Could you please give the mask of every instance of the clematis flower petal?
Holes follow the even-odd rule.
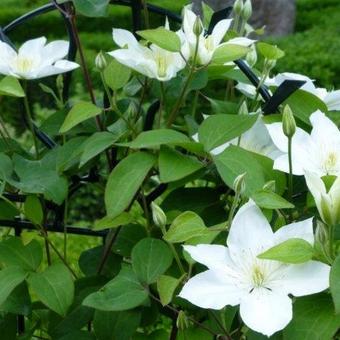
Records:
[[[340,133],[338,128],[334,122],[327,117],[324,113],[319,110],[311,114],[310,118],[313,128],[311,134],[312,139],[318,144],[321,145],[326,143],[330,145],[335,144],[340,147]]]
[[[232,19],[226,19],[219,21],[215,26],[211,34],[214,42],[215,46],[218,46],[221,42],[229,29],[231,25],[232,21]]]
[[[286,295],[271,291],[265,288],[255,288],[248,296],[243,299],[240,305],[240,314],[242,319],[248,327],[269,337],[276,332],[281,330],[286,327],[292,318],[292,300]]]
[[[137,46],[138,44],[138,42],[134,35],[129,31],[128,30],[120,29],[113,29],[112,33],[114,42],[120,47],[123,48],[127,46],[130,47]]]
[[[277,281],[273,280],[269,287],[274,291],[284,292],[286,294],[291,294],[295,296],[305,296],[321,292],[329,287],[329,282],[330,266],[320,262],[314,261],[310,261],[302,264],[289,265],[280,272],[280,276],[278,277]]]
[[[326,94],[323,100],[327,106],[329,111],[339,111],[340,109],[340,90],[335,90],[337,91],[332,91]]]
[[[45,65],[46,64],[52,64],[57,61],[67,56],[69,48],[69,42],[67,41],[57,40],[59,41],[54,41],[49,43],[43,48],[42,53],[42,59]]]
[[[34,77],[32,75],[32,78],[40,78],[67,72],[71,71],[79,67],[77,63],[65,60],[59,60],[53,65],[45,66],[45,67],[38,70]]]
[[[0,74],[9,75],[11,75],[11,71],[9,66],[10,62],[10,61],[15,59],[17,54],[16,53],[13,48],[6,43],[0,41]]]
[[[245,293],[237,287],[237,282],[212,270],[208,270],[191,278],[184,286],[179,295],[182,298],[187,300],[193,304],[202,308],[206,308],[218,310],[228,305],[234,306],[240,303],[241,299]]]
[[[248,38],[242,37],[235,37],[237,38],[233,38],[227,41],[226,44],[240,45],[246,47],[248,47],[257,41]]]
[[[196,246],[185,245],[184,248],[196,262],[198,262],[206,266],[210,269],[215,269],[222,268],[228,265],[232,265],[232,261],[230,258],[229,252],[227,247],[220,245],[209,245],[201,244]]]
[[[251,199],[249,202],[243,205],[236,214],[234,218],[228,235],[227,244],[229,248],[231,257],[232,257],[234,261],[235,254],[249,252],[255,255],[271,246],[273,241],[273,232],[267,220],[261,211]]]
[[[295,222],[282,227],[277,231],[274,234],[274,240],[275,244],[278,244],[287,241],[288,239],[295,238],[299,238],[303,239],[308,242],[312,245],[314,244],[313,223],[313,218],[310,218],[299,222]]]
[[[32,39],[27,41],[20,47],[18,51],[18,55],[22,57],[27,57],[31,58],[33,54],[34,55],[40,55],[42,50],[44,47],[46,43],[47,39],[44,37],[39,37],[41,38]]]

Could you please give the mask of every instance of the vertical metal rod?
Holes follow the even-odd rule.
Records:
[[[142,5],[142,1],[140,0],[131,0],[132,19],[132,26],[134,34],[137,31],[142,29],[142,21],[141,17]]]

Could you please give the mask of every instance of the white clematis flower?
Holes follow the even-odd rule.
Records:
[[[310,93],[316,96],[325,103],[329,111],[340,111],[340,90],[328,91],[324,88],[320,88],[316,87],[313,80],[307,76],[295,73],[286,72],[276,75],[275,77],[266,79],[264,84],[269,87],[272,86],[278,87],[286,80],[301,80],[306,82],[300,89]],[[254,99],[256,92],[256,88],[252,85],[247,84],[239,82],[236,87],[238,90],[248,97]]]
[[[269,158],[274,159],[282,155],[282,152],[276,147],[271,138],[262,120],[260,115],[254,125],[239,138],[234,138],[234,139],[219,146],[210,151],[211,155],[216,155],[220,154],[231,145],[236,145],[246,150],[269,157]],[[197,142],[199,141],[198,133],[197,133],[191,137]],[[206,119],[209,116],[205,116]]]
[[[60,40],[46,44],[46,37],[41,37],[35,39],[29,40],[22,45],[17,53],[8,43],[0,42],[0,74],[12,76],[22,79],[37,79],[70,71],[79,67],[79,64],[63,59],[67,55],[69,48],[69,42]]]
[[[113,29],[113,39],[115,43],[122,48],[108,53],[110,55],[122,64],[150,78],[158,79],[160,81],[167,81],[175,77],[179,71],[183,69],[186,65],[186,64],[180,54],[167,51],[153,44],[147,47],[140,44],[131,32],[121,29]]]
[[[340,132],[338,128],[330,119],[326,117],[324,113],[318,110],[309,117],[313,127],[310,135],[300,128],[297,128],[295,134],[292,139],[292,171],[294,175],[304,175],[305,170],[313,172],[319,176],[329,175],[340,176]],[[284,134],[282,128],[282,123],[273,123],[266,126],[273,141],[280,151],[285,154],[275,159],[274,168],[284,172],[289,173],[288,151],[288,139]]]
[[[193,277],[185,284],[179,296],[202,308],[219,310],[228,305],[235,306],[240,304],[240,314],[243,321],[249,328],[268,336],[285,328],[292,318],[292,299],[287,295],[303,296],[321,292],[329,287],[329,277],[330,267],[320,262],[310,261],[303,264],[291,265],[269,260],[261,260],[256,257],[273,246],[292,238],[301,238],[312,244],[314,240],[312,219],[290,224],[283,227],[274,233],[261,211],[254,202],[250,201],[239,210],[234,219],[227,240],[227,247],[218,245],[183,246],[194,260],[208,267],[208,270]]]
[[[232,39],[225,43],[222,42],[224,37],[231,25],[233,19],[223,19],[217,23],[210,35],[206,35],[203,28],[201,35],[200,33],[198,40],[197,63],[204,66],[210,62],[216,49],[222,45],[227,44],[246,46],[251,46],[255,41],[244,37],[240,37]],[[189,5],[184,7],[183,14],[183,21],[182,30],[177,32],[181,38],[182,41],[186,41],[190,50],[190,56],[194,57],[197,42],[197,38],[194,32],[194,27],[197,16],[191,9],[191,5]]]
[[[334,226],[340,222],[340,177],[336,178],[329,191],[327,193],[326,187],[322,179],[315,174],[308,171],[306,171],[305,176],[306,182],[309,189],[314,198],[317,208],[322,219],[326,224]]]

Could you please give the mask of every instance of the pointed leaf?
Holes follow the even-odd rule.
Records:
[[[130,267],[124,267],[118,275],[97,292],[91,294],[84,299],[83,305],[102,311],[122,311],[132,309],[144,303],[148,297],[148,293],[138,280],[136,276]]]
[[[295,264],[304,263],[312,259],[314,252],[313,246],[308,242],[303,239],[296,238],[292,238],[277,245],[271,248],[256,257],[261,259],[274,260],[290,264]]]
[[[178,279],[170,276],[164,275],[163,275],[158,278],[157,283],[157,288],[162,305],[164,306],[170,303],[171,302],[175,291],[177,287],[180,283],[182,278]]]
[[[49,308],[61,316],[65,316],[73,301],[74,295],[74,285],[71,274],[64,264],[57,263],[47,268],[44,272],[37,274],[33,274],[29,277],[28,282],[30,286],[41,301]]]
[[[114,169],[109,176],[105,191],[105,203],[108,217],[115,217],[122,213],[128,206],[133,199],[140,186],[141,186],[146,176],[153,166],[156,160],[154,156],[145,152],[140,152],[131,154],[120,162]]]
[[[167,183],[181,179],[197,171],[203,167],[203,165],[193,157],[186,156],[179,152],[166,146],[162,146],[160,151],[159,160],[159,164],[160,178],[163,183]]]
[[[157,278],[161,275],[168,269],[172,262],[173,258],[172,253],[168,245],[162,241],[157,239],[149,238],[145,238],[137,243],[133,249],[131,254],[132,262],[132,266],[137,276],[143,283],[150,284],[156,282]]]
[[[75,126],[84,121],[88,119],[96,116],[101,113],[102,109],[89,102],[80,102],[76,104],[75,104],[69,112],[66,117],[60,129],[60,133],[64,133],[68,131]]]
[[[209,151],[239,136],[246,131],[252,127],[256,121],[258,117],[257,115],[233,115],[222,114],[211,116],[204,120],[200,126],[198,131],[199,137],[199,141],[204,144],[205,150]]]

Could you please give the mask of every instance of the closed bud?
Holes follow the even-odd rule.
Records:
[[[253,67],[257,62],[258,57],[257,56],[257,52],[254,44],[253,46],[252,44],[250,52],[246,55],[246,60],[249,65],[249,66]]]
[[[176,325],[178,329],[183,331],[184,330],[188,328],[189,328],[190,324],[188,319],[184,311],[180,311],[178,314],[176,322]]]
[[[242,195],[244,193],[246,185],[245,183],[245,179],[246,173],[244,173],[236,177],[234,181],[233,186],[235,193]]]
[[[154,224],[158,227],[162,229],[162,232],[166,226],[167,220],[166,216],[163,210],[154,202],[151,203],[152,212],[152,216]]]
[[[328,225],[335,225],[336,221],[335,222],[334,214],[332,210],[331,203],[328,196],[324,194],[321,194],[321,200],[320,205],[321,211],[319,211],[323,221],[325,223]]]
[[[318,221],[315,234],[315,241],[321,244],[322,245],[326,245],[329,240],[329,234],[326,225],[320,221]]]
[[[236,0],[234,4],[233,9],[235,13],[235,14],[240,15],[242,15],[243,7],[244,7],[243,0]]]
[[[239,110],[238,114],[241,115],[248,115],[249,113],[246,101],[243,101],[239,109]]]
[[[196,16],[196,19],[193,26],[193,31],[194,33],[197,37],[201,35],[203,31],[203,25],[201,20],[199,16]]]
[[[99,71],[103,71],[106,67],[107,65],[107,61],[102,51],[100,51],[97,55],[95,59],[95,66],[97,67]]]
[[[251,17],[252,13],[252,7],[251,0],[246,0],[243,7],[242,14],[241,14],[243,19],[246,21]]]
[[[287,105],[284,107],[282,120],[283,131],[285,135],[289,138],[292,138],[296,131],[296,124],[294,116],[292,111],[288,105]]]

